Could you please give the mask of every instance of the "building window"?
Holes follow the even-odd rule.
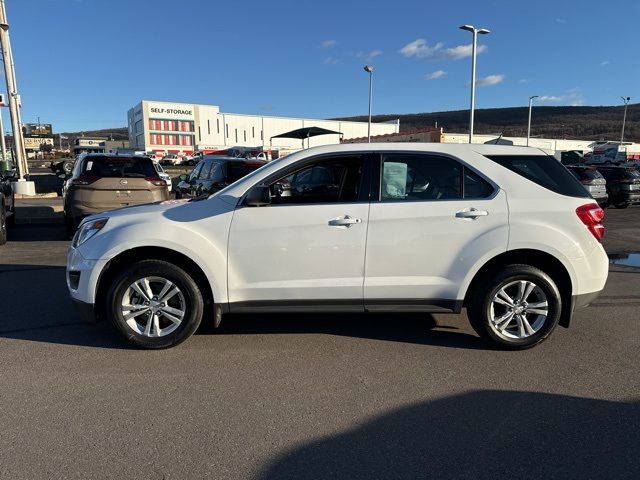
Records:
[[[219,119],[216,119],[217,127],[217,132],[219,135],[220,131],[220,124]]]
[[[260,137],[261,137],[261,141],[264,141],[264,134],[263,130],[261,130]]]
[[[201,141],[201,129],[199,125],[198,130],[198,141]]]
[[[252,138],[255,138],[255,127],[252,127]]]
[[[225,128],[226,132],[225,131],[226,135],[226,138],[229,138],[229,128],[228,124],[225,124]]]
[[[235,141],[237,144],[238,140],[238,131],[236,127],[235,132]]]
[[[244,142],[248,141],[247,140],[247,137],[246,130],[244,130]]]
[[[210,120],[207,120],[207,130],[209,135],[211,134],[210,125]]]

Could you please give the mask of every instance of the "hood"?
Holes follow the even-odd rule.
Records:
[[[147,215],[160,214],[170,209],[175,208],[178,206],[187,204],[190,200],[186,199],[182,199],[180,200],[171,200],[139,205],[133,205],[107,211],[92,215],[86,219],[104,218],[105,217],[111,218],[138,215]]]

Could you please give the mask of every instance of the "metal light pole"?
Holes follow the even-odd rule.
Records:
[[[535,95],[530,97],[529,98],[529,105],[528,118],[527,137],[526,146],[529,146],[530,132],[531,128],[532,108],[533,100],[539,96]]]
[[[621,146],[624,141],[625,124],[626,122],[627,107],[630,100],[630,97],[625,97],[621,96],[625,106],[622,126],[621,141]]]
[[[21,126],[19,105],[18,101],[19,97],[17,90],[14,67],[9,36],[9,27],[7,19],[4,0],[0,0],[0,45],[2,49],[3,58],[11,118],[14,148],[16,156],[19,177],[19,181],[23,182],[25,175],[28,175],[28,166],[26,159],[23,136]],[[25,186],[25,193],[29,193],[33,186]]]
[[[468,31],[472,33],[472,59],[471,82],[470,108],[469,135],[469,143],[472,143],[474,127],[475,92],[476,76],[476,67],[477,35],[480,34],[489,34],[490,30],[483,28],[476,28],[469,24],[459,27],[460,29]]]
[[[371,141],[371,126],[372,104],[372,79],[373,67],[369,65],[365,65],[364,69],[369,75],[369,91],[368,114],[368,143],[372,142]]]

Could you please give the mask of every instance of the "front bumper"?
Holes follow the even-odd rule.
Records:
[[[66,277],[67,285],[72,300],[92,305],[95,303],[96,289],[100,275],[109,260],[91,260],[85,259],[77,248],[70,248],[68,252],[67,258]]]

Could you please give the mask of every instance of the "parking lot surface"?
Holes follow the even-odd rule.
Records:
[[[578,312],[570,329],[558,328],[552,337],[537,348],[521,352],[495,351],[480,341],[467,324],[466,315],[227,315],[218,331],[206,326],[180,347],[162,351],[131,350],[107,323],[92,325],[81,322],[68,298],[64,277],[66,242],[62,225],[21,225],[11,233],[10,242],[0,250],[0,479],[69,478],[217,478],[234,479],[333,478],[640,478],[640,269],[613,265],[606,289],[593,306]],[[607,211],[605,248],[613,255],[640,251],[640,207]]]

